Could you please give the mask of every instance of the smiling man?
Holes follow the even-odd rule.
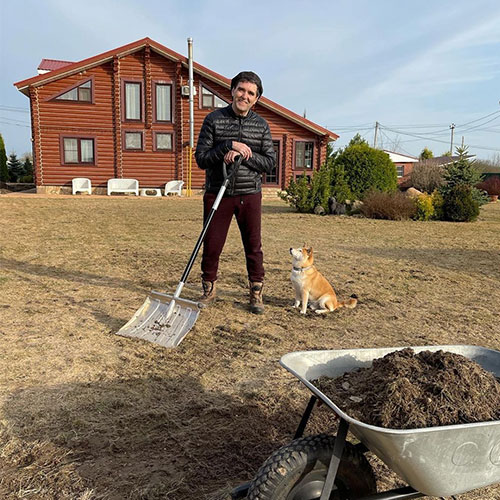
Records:
[[[250,309],[253,313],[260,314],[264,312],[262,292],[264,276],[263,257],[261,241],[261,210],[262,196],[261,191],[262,175],[271,172],[275,164],[275,155],[270,130],[266,121],[251,109],[262,95],[263,89],[261,79],[253,72],[246,71],[240,73],[231,80],[232,104],[224,108],[218,109],[206,116],[199,136],[195,155],[198,166],[205,171],[204,218],[206,220],[224,179],[223,174],[223,163],[231,164],[239,154],[243,157],[242,163],[227,189],[214,216],[205,237],[201,265],[203,294],[199,301],[206,304],[215,300],[219,260],[233,216],[235,216],[239,227],[245,252],[250,294]]]

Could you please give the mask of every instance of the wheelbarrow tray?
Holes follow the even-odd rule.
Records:
[[[344,412],[311,382],[321,376],[336,377],[359,368],[371,366],[373,360],[403,348],[385,348],[307,351],[294,352],[284,355],[280,361],[281,365],[293,374],[338,415],[349,423],[349,430],[369,449],[416,490],[429,496],[446,497],[500,482],[500,421],[494,421],[413,429],[390,429],[367,424],[351,417]],[[476,362],[486,370],[500,378],[500,352],[478,346],[458,345],[418,346],[411,348],[416,352],[442,350],[462,355]]]

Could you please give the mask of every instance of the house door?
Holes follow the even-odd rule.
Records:
[[[273,186],[279,186],[281,179],[281,141],[277,140],[273,140],[273,145],[275,152],[276,158],[276,162],[275,166],[270,174],[265,174],[263,180],[263,184],[270,187]]]

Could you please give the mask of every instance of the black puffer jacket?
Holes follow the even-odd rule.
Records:
[[[217,110],[206,116],[199,136],[195,155],[198,166],[206,171],[206,192],[218,192],[223,182],[223,169],[224,155],[232,149],[232,141],[243,142],[252,149],[252,158],[242,163],[236,175],[232,180],[226,191],[225,195],[232,196],[257,193],[261,191],[262,174],[271,172],[275,164],[275,155],[270,130],[267,122],[252,110],[244,118],[235,114],[231,105]]]

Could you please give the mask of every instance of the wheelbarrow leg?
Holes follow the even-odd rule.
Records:
[[[305,410],[298,427],[295,434],[294,439],[300,438],[303,434],[306,426],[311,414],[315,404],[318,398],[314,395],[312,395]]]
[[[342,418],[340,418],[339,426],[335,440],[333,452],[326,478],[321,495],[320,500],[328,500],[332,491],[335,479],[341,459],[342,453],[345,446],[347,433],[350,424]]]

